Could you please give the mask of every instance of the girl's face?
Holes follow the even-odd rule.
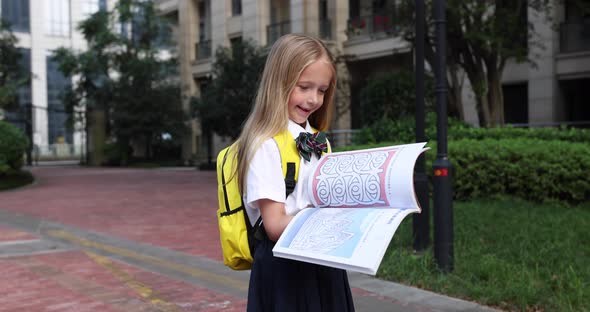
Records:
[[[325,93],[328,89],[333,77],[332,66],[326,58],[321,58],[305,68],[301,74],[296,84],[289,97],[288,108],[289,118],[296,123],[304,126],[309,116],[323,105]]]

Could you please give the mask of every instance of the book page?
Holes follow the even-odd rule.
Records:
[[[423,152],[425,143],[410,144],[371,149],[333,153],[324,155],[313,170],[311,177],[308,181],[308,188],[311,200],[315,207],[345,208],[409,208],[418,206],[413,185],[413,171],[415,162],[419,154]]]
[[[401,221],[410,213],[419,211],[416,209],[389,209],[367,208],[358,209],[344,208],[323,209],[319,208],[310,208],[302,211],[298,214],[285,230],[273,250],[275,256],[283,257],[375,275],[389,243]]]

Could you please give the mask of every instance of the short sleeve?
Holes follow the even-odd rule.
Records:
[[[256,152],[248,168],[246,179],[246,194],[245,198],[246,205],[252,208],[258,208],[254,201],[261,199],[268,199],[279,202],[285,202],[285,193],[286,191],[282,171],[280,155],[279,149],[273,139],[269,139],[263,143],[261,147]]]

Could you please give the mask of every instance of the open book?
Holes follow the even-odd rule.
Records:
[[[415,163],[419,155],[426,150],[425,143],[410,144],[371,149],[333,153],[324,155],[313,170],[307,186],[315,208],[307,208],[299,212],[288,225],[273,249],[273,254],[276,256],[375,275],[390,241],[401,222],[408,214],[421,212],[414,190],[413,172]]]

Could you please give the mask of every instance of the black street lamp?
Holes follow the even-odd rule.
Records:
[[[434,17],[436,28],[436,50],[437,54],[436,73],[437,134],[437,155],[433,165],[434,207],[434,252],[435,260],[440,270],[444,272],[449,272],[453,270],[454,263],[453,262],[453,220],[452,197],[451,171],[452,167],[447,154],[447,107],[446,99],[447,95],[446,74],[446,19],[445,12],[446,4],[445,0],[435,0]]]
[[[425,7],[424,0],[415,0],[415,41],[414,45],[415,49],[415,123],[416,127],[415,132],[416,138],[416,142],[422,142],[426,141],[425,134],[425,109],[424,98],[425,92],[424,81],[425,75],[424,71],[425,21]],[[425,157],[422,153],[416,162],[414,180],[415,189],[418,200],[421,207],[421,214],[413,214],[413,234],[414,238],[413,247],[415,251],[422,251],[426,249],[430,242],[430,236],[429,232],[430,225],[429,221],[430,215],[428,182],[425,170]]]

